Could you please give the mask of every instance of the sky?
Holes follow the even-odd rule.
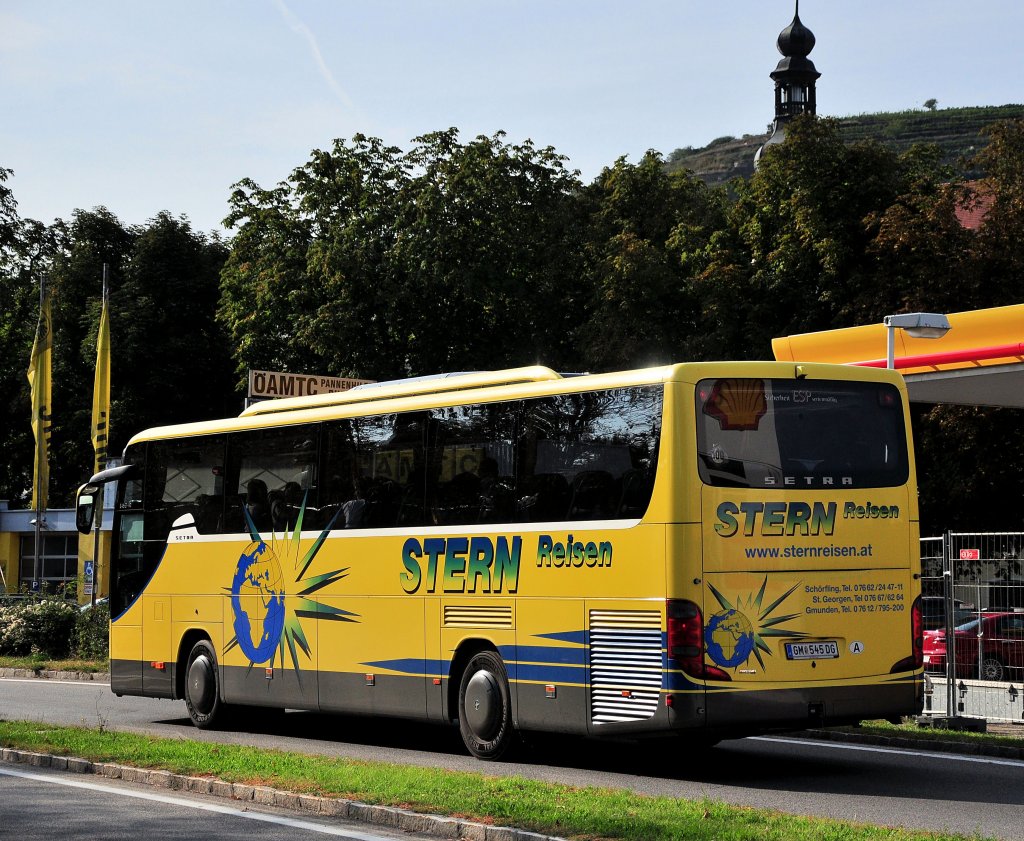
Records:
[[[105,206],[127,224],[142,224],[162,210],[188,218],[197,231],[222,233],[232,184],[246,177],[270,188],[336,139],[362,133],[407,150],[416,136],[455,126],[464,141],[504,130],[508,141],[555,147],[587,183],[622,155],[635,162],[650,148],[667,155],[680,146],[702,147],[717,137],[761,133],[773,117],[777,35],[794,17],[792,0],[205,0],[1,0],[0,10],[0,166],[15,171],[9,182],[23,219],[70,219],[74,210]],[[833,116],[914,109],[933,97],[941,107],[1024,103],[1024,4],[1019,0],[803,0],[799,16],[818,41],[810,57],[822,75],[817,86],[818,114]]]

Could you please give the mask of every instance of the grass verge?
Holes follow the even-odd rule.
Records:
[[[91,673],[101,673],[109,671],[109,662],[105,660],[66,659],[60,660],[52,659],[40,654],[35,654],[23,657],[16,657],[4,656],[0,657],[0,668],[12,668],[32,670],[36,672],[45,671],[73,671]]]
[[[428,813],[463,817],[577,839],[622,839],[626,841],[689,839],[696,841],[864,841],[877,839],[951,841],[965,836],[868,826],[832,820],[795,817],[772,811],[735,807],[708,800],[692,801],[667,797],[649,797],[622,790],[572,787],[529,780],[353,760],[343,760],[249,747],[160,738],[115,731],[0,720],[0,742],[2,746],[201,776],[213,776],[227,781],[269,786],[292,791],[400,807]]]
[[[917,726],[916,721],[908,721],[898,725],[894,725],[885,721],[868,721],[855,728],[849,727],[836,729],[853,734],[863,734],[894,737],[910,738],[924,742],[931,741],[951,742],[967,744],[997,745],[1021,748],[1024,744],[1024,727],[1015,727],[1014,731],[1020,732],[1001,733],[995,732],[977,733],[968,731],[948,730]]]

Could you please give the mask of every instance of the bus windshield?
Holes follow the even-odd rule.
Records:
[[[896,487],[908,482],[908,457],[902,403],[897,387],[884,383],[866,382],[731,378],[700,381],[696,389],[698,464],[701,480],[708,485],[724,487],[795,489]]]

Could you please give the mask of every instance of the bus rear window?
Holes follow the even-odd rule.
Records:
[[[703,482],[712,486],[782,489],[894,487],[908,481],[908,454],[902,402],[898,389],[888,383],[728,378],[698,382],[696,389],[696,412],[699,474]]]

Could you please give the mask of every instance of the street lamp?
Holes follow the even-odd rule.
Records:
[[[895,332],[897,328],[905,330],[912,338],[941,338],[952,328],[945,314],[929,313],[909,313],[896,315],[888,315],[884,317],[883,323],[887,329],[887,367],[892,370],[895,366]]]

